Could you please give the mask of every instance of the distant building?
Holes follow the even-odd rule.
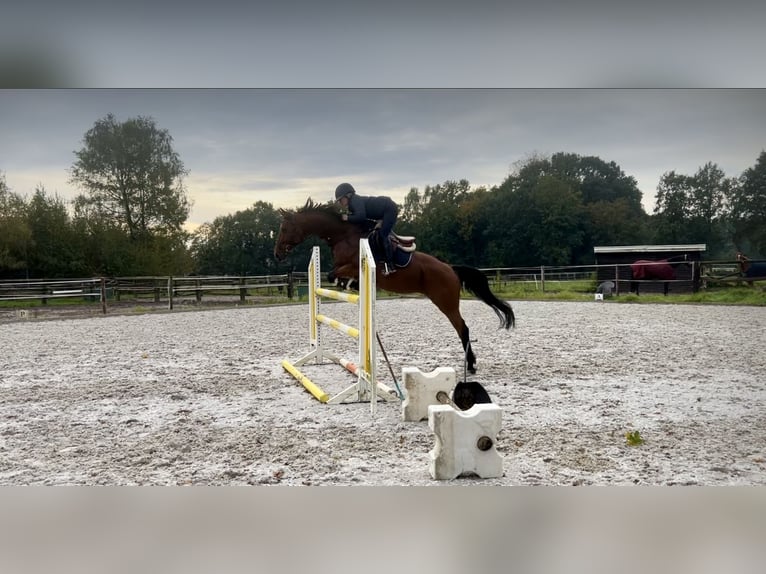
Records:
[[[598,266],[597,283],[611,281],[615,283],[615,294],[621,294],[630,292],[630,284],[633,278],[630,265],[639,260],[659,261],[670,258],[684,258],[690,265],[674,265],[675,279],[668,284],[670,293],[683,293],[696,292],[700,285],[700,263],[707,244],[687,244],[685,245],[641,245],[619,246],[594,246],[595,261]],[[661,280],[641,280],[640,293],[664,293],[665,282]]]

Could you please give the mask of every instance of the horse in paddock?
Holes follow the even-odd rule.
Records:
[[[472,267],[447,264],[428,254],[415,251],[408,253],[397,249],[395,256],[397,263],[397,272],[386,276],[378,269],[376,276],[377,287],[395,293],[421,293],[431,300],[448,319],[460,337],[469,372],[476,373],[476,359],[470,344],[469,329],[459,311],[461,288],[465,288],[494,310],[501,322],[501,326],[508,330],[515,325],[515,315],[510,305],[496,297],[491,291],[486,276],[479,270]],[[339,209],[333,204],[316,204],[309,198],[303,207],[293,210],[279,209],[282,219],[274,252],[275,257],[281,261],[296,246],[313,234],[328,244],[333,253],[334,267],[331,272],[335,277],[358,279],[359,245],[360,238],[369,237],[371,249],[376,259],[383,253],[382,247],[376,240],[374,230],[371,237],[368,227],[342,221]]]
[[[685,264],[687,259],[686,254],[672,257],[655,261],[653,260],[638,260],[631,264],[631,278],[630,291],[639,296],[639,285],[638,280],[659,280],[664,281],[664,295],[668,295],[669,285],[669,281],[676,279],[676,270],[673,263],[678,262]]]
[[[766,279],[766,262],[758,262],[754,263],[744,254],[738,251],[736,257],[740,270],[740,274],[746,281],[751,287],[754,280]]]

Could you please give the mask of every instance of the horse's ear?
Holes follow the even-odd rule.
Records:
[[[288,216],[288,211],[282,208],[278,208],[278,212],[283,218],[287,218]]]

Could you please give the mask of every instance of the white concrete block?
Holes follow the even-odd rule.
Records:
[[[498,405],[490,403],[479,403],[465,411],[459,411],[448,405],[433,405],[428,408],[428,416],[429,426],[435,434],[435,446],[429,453],[429,468],[432,478],[440,480],[450,480],[465,474],[475,474],[482,478],[494,478],[501,477],[503,473],[503,461],[496,449],[497,436],[500,431],[502,422],[502,410]]]
[[[440,367],[429,373],[421,372],[417,367],[403,367],[402,372],[402,382],[406,395],[402,405],[402,420],[417,422],[428,418],[428,406],[442,404],[437,398],[437,393],[443,391],[449,396],[456,384],[456,373],[453,368],[445,367]]]

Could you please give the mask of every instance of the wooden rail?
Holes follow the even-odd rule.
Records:
[[[41,280],[25,281],[0,281],[0,301],[39,300],[45,305],[49,299],[102,297],[101,288],[103,280],[99,278],[84,279]]]
[[[207,296],[239,298],[240,303],[255,295],[284,296],[290,299],[306,296],[308,291],[308,274],[303,271],[277,275],[243,276],[201,276],[195,277],[147,276],[42,280],[0,280],[0,302],[21,301],[41,301],[44,306],[56,299],[82,300],[101,303],[105,310],[108,300],[119,302],[126,299],[144,301],[148,298],[156,303],[167,301],[169,309],[173,306],[174,298],[192,295],[198,304]],[[628,291],[630,283],[665,283],[659,280],[631,280],[630,264],[604,264],[599,265],[481,268],[495,288],[501,288],[510,284],[529,284],[532,289],[542,291],[555,290],[561,285],[576,285],[575,291],[594,292],[600,282],[607,280],[614,281],[614,294]],[[691,278],[672,279],[669,283],[691,283],[692,289],[704,288],[707,283],[733,283],[763,281],[766,277],[747,278],[738,272],[737,261],[709,261],[694,262]]]
[[[54,299],[82,300],[101,303],[106,314],[107,300],[119,302],[126,299],[144,301],[147,297],[157,303],[166,300],[172,309],[174,297],[192,294],[199,304],[205,295],[212,296],[237,298],[241,302],[245,302],[248,297],[265,292],[267,296],[282,295],[293,298],[294,282],[290,274],[283,275],[239,276],[164,277],[156,276],[46,280],[12,281],[0,281],[0,302],[11,302],[40,301],[44,306]]]
[[[150,277],[130,277],[114,278],[112,288],[116,300],[120,301],[122,297],[133,295],[138,297],[142,295],[151,294],[155,302],[188,294],[193,294],[197,303],[201,302],[205,294],[210,294],[238,296],[242,303],[251,295],[251,291],[258,291],[267,290],[270,295],[277,293],[285,293],[286,297],[291,297],[292,285],[289,274],[281,275],[247,276],[215,276],[181,277],[164,276]]]

